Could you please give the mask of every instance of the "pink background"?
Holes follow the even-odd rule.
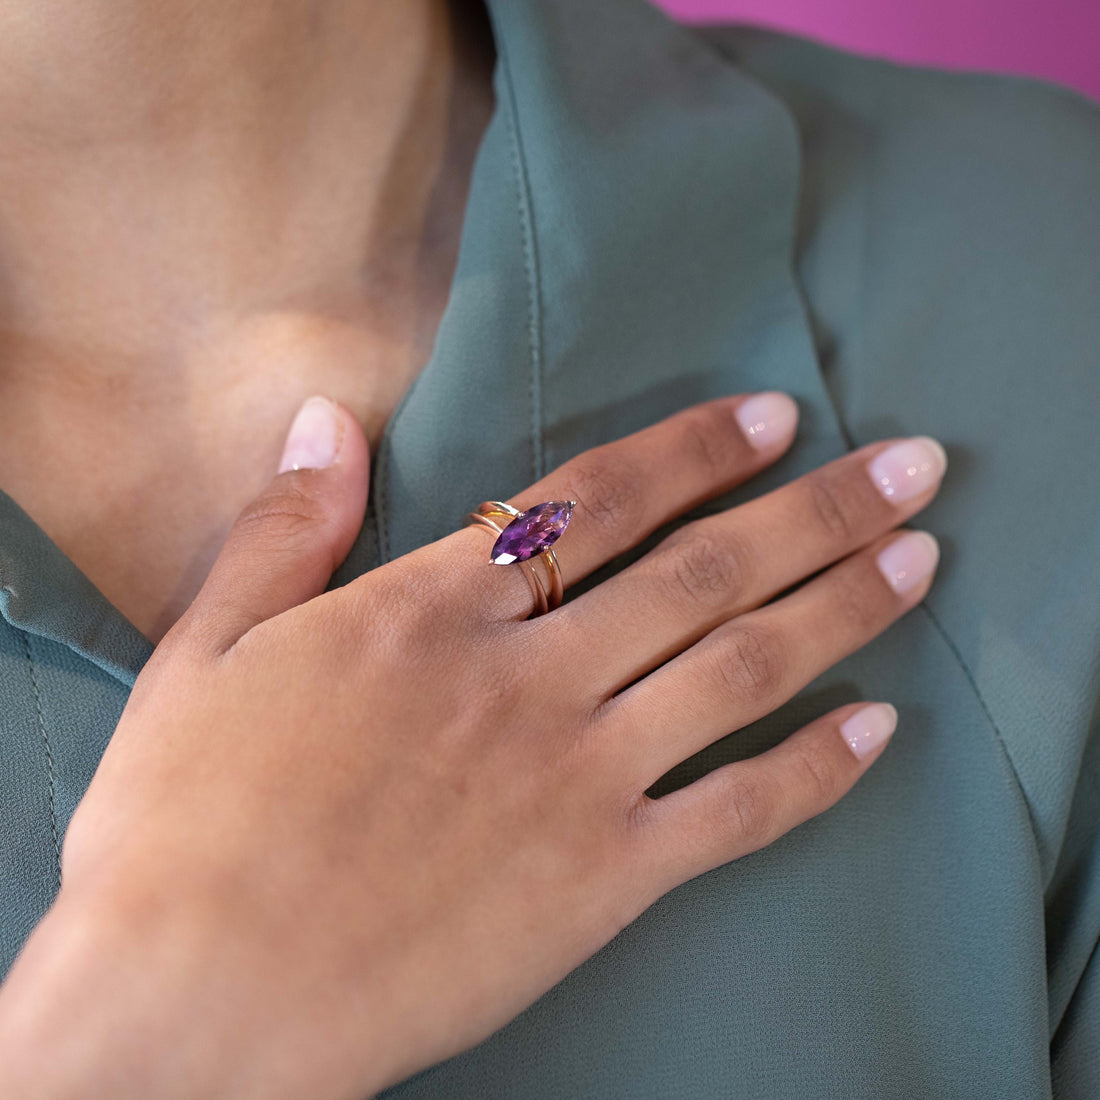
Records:
[[[918,63],[1030,74],[1061,81],[1100,100],[1100,0],[657,0],[671,14],[687,20],[727,20],[753,23],[788,30],[865,53]]]

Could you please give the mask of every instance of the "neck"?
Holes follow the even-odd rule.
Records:
[[[467,59],[446,3],[436,0],[288,0],[276,4],[195,0],[134,4],[126,0],[0,0],[0,319],[5,339],[45,348],[78,350],[83,363],[103,351],[115,363],[179,359],[186,347],[244,319],[283,310],[354,314],[392,330],[395,304],[417,283],[422,241],[430,237],[433,197],[448,158],[449,105]],[[71,371],[69,355],[51,359]]]
[[[0,483],[135,625],[156,642],[194,596],[236,512],[269,480],[294,409],[309,393],[325,393],[349,406],[376,447],[387,419],[428,356],[452,276],[473,156],[492,109],[492,39],[477,0],[0,0]]]

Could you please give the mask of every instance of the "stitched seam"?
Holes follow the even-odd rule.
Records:
[[[926,598],[918,603],[947,645],[964,675],[993,733],[995,741],[1003,753],[1020,795],[1026,807],[1036,851],[1041,853],[1041,834],[1032,802],[1022,781],[1004,737],[985,699],[973,674],[956,643],[929,605]],[[865,315],[868,296],[872,237],[871,233],[873,197],[877,180],[876,171],[877,165],[873,143],[868,141],[866,146],[863,201],[862,205],[863,227],[860,256],[860,287],[861,315]],[[856,356],[865,375],[871,370],[867,357],[864,325],[860,324],[856,330],[857,347]],[[836,418],[847,441],[856,449],[854,440],[839,410],[834,406]]]
[[[24,631],[20,631],[28,664],[29,676],[35,703],[35,709],[46,760],[47,784],[52,838],[55,858],[57,890],[61,888],[61,857],[56,805],[56,780],[55,765],[43,713],[42,701],[33,659],[29,635]]]
[[[531,414],[531,465],[534,480],[541,479],[543,464],[541,409],[541,317],[537,251],[525,159],[522,151],[514,86],[501,34],[497,32],[494,12],[489,12],[494,27],[494,36],[506,93],[505,98],[508,136],[522,232],[525,269],[528,288],[528,337],[530,362],[529,395]],[[375,518],[379,565],[391,560],[388,499],[390,457],[394,427],[421,380],[423,373],[415,378],[385,427],[373,478],[375,484],[367,505]]]
[[[529,394],[531,413],[531,461],[533,480],[539,480],[543,475],[543,459],[541,405],[542,396],[540,290],[538,275],[538,256],[528,175],[519,130],[516,100],[510,67],[502,45],[498,40],[498,51],[507,92],[508,128],[516,188],[518,209],[523,235],[524,262],[528,287],[528,332],[530,361]]]
[[[1018,789],[1027,809],[1034,839],[1037,846],[1041,835],[1031,800],[1014,763],[1011,752],[999,727],[969,667],[951,636],[927,603],[923,599],[918,606],[923,610],[946,643],[967,680],[995,736],[995,740],[1003,752]]]

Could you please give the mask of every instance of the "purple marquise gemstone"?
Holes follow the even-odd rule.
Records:
[[[555,543],[569,523],[575,502],[569,501],[550,501],[535,506],[519,514],[504,528],[494,544],[490,557],[491,563],[504,565],[526,560],[542,553]]]

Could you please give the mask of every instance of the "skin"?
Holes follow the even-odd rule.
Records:
[[[884,742],[858,756],[840,730],[862,702],[826,713],[759,757],[726,766],[658,801],[644,792],[678,761],[777,708],[818,675],[886,629],[927,593],[930,571],[900,592],[880,568],[880,553],[912,536],[898,529],[936,495],[942,470],[911,495],[885,492],[868,465],[899,440],[881,440],[740,506],[685,525],[628,568],[550,614],[529,619],[532,597],[519,567],[489,565],[487,532],[468,527],[326,593],[323,588],[358,533],[366,505],[370,446],[361,409],[321,400],[308,439],[293,431],[281,472],[253,493],[145,668],[64,842],[61,891],[0,989],[0,1095],[8,1098],[172,1097],[361,1098],[479,1041],[517,1014],[673,887],[762,847],[843,797],[882,751]],[[761,432],[744,429],[745,394],[705,404],[576,458],[512,501],[519,508],[553,498],[580,502],[556,551],[570,585],[695,505],[746,481],[786,452],[795,435],[794,409]],[[79,392],[90,394],[155,383],[96,375],[91,360]],[[181,377],[211,379],[209,411],[224,427],[217,378],[192,358]],[[38,399],[76,416],[58,397],[69,377],[59,361]],[[302,380],[335,348],[310,343]],[[234,298],[239,272],[229,269],[212,297]],[[133,413],[105,405],[118,431]],[[145,447],[159,413],[136,425]],[[278,449],[278,436],[233,462]],[[207,512],[207,536],[228,504]],[[129,546],[118,559],[143,564]]]
[[[491,39],[473,4],[438,0],[243,0],[47,0],[0,0],[0,464],[4,488],[150,640],[158,642],[194,598],[239,510],[266,485],[294,411],[311,392],[327,393],[351,409],[376,447],[385,422],[429,355],[453,271],[473,156],[493,106]]]

